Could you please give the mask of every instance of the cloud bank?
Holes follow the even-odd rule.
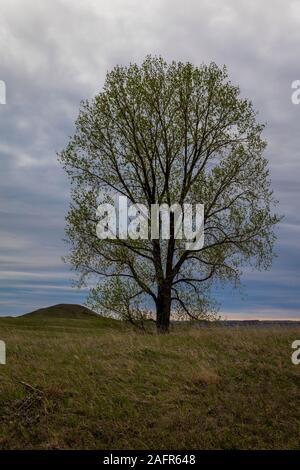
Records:
[[[168,60],[190,61],[196,64],[213,61],[227,65],[232,81],[240,85],[242,94],[251,99],[259,113],[259,120],[267,123],[265,136],[269,143],[267,151],[275,195],[280,200],[279,212],[286,215],[278,230],[277,256],[271,272],[246,272],[244,277],[245,295],[226,289],[217,294],[222,303],[221,311],[253,317],[278,317],[299,318],[299,272],[300,268],[299,237],[300,218],[298,209],[300,168],[299,134],[300,122],[300,107],[291,103],[291,82],[300,78],[298,51],[300,43],[300,6],[298,1],[192,0],[151,0],[144,2],[133,0],[113,0],[109,2],[92,0],[57,0],[38,2],[30,0],[2,0],[0,6],[1,80],[5,81],[7,89],[7,105],[0,105],[0,315],[17,314],[58,302],[83,302],[85,295],[70,288],[71,274],[60,258],[68,251],[62,240],[64,236],[64,217],[69,203],[69,185],[56,159],[56,152],[63,148],[72,133],[80,102],[101,90],[106,72],[118,63],[141,62],[147,54],[159,54]]]

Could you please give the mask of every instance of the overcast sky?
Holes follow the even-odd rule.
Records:
[[[240,85],[242,94],[250,98],[258,111],[260,121],[267,122],[265,136],[269,142],[267,151],[275,195],[280,201],[279,212],[286,216],[279,228],[276,249],[278,256],[269,272],[246,272],[243,292],[226,289],[218,293],[222,313],[232,318],[299,318],[299,292],[300,256],[299,251],[300,107],[291,103],[291,82],[300,78],[300,2],[285,0],[184,0],[109,0],[0,0],[0,80],[5,81],[7,89],[7,105],[0,104],[0,315],[25,313],[36,308],[60,302],[84,303],[86,292],[78,292],[71,287],[72,274],[60,259],[68,252],[64,241],[64,220],[69,200],[69,184],[56,158],[56,152],[63,148],[73,130],[81,99],[90,98],[101,90],[106,72],[117,64],[140,63],[147,54],[159,54],[168,60],[192,61],[195,65],[214,60],[218,65],[227,64],[232,81]]]

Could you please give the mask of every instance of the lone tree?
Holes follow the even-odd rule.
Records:
[[[80,286],[93,284],[88,299],[89,304],[108,314],[118,315],[132,322],[154,316],[158,332],[168,332],[171,313],[193,319],[209,318],[217,313],[210,295],[213,282],[239,281],[243,266],[250,263],[257,268],[269,268],[273,259],[274,226],[280,218],[271,211],[274,201],[270,185],[267,160],[263,155],[266,144],[261,135],[264,126],[256,121],[256,114],[250,101],[240,97],[239,88],[230,82],[225,67],[219,68],[215,63],[195,67],[190,63],[173,62],[169,65],[161,58],[148,56],[141,65],[117,66],[107,75],[103,90],[93,100],[82,103],[74,135],[59,157],[72,181],[72,202],[67,218],[67,234],[71,247],[69,259],[75,270],[81,274],[78,282]],[[98,239],[96,232],[97,219],[96,210],[99,203],[99,193],[103,201],[110,202],[114,194],[126,196],[131,203],[141,203],[150,208],[151,204],[165,204],[203,203],[205,209],[204,246],[197,250],[186,249],[185,241],[174,239],[174,214],[170,219],[170,236],[169,240],[155,239]]]

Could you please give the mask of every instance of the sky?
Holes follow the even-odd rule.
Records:
[[[226,64],[232,81],[240,86],[242,95],[252,100],[260,121],[267,123],[264,135],[268,142],[266,155],[269,160],[273,190],[280,203],[277,211],[285,217],[278,227],[276,248],[277,256],[270,272],[245,271],[241,291],[228,287],[215,293],[221,304],[220,314],[228,318],[277,318],[300,319],[299,282],[300,267],[299,238],[300,227],[299,200],[300,160],[300,106],[291,103],[292,82],[300,78],[299,52],[300,42],[300,2],[289,0],[184,0],[109,0],[0,0],[0,79],[6,84],[6,104],[0,104],[0,315],[16,315],[57,303],[83,303],[87,292],[72,288],[73,272],[60,260],[69,250],[63,240],[66,214],[69,202],[69,184],[56,156],[72,135],[81,100],[91,98],[101,90],[107,72],[117,64],[140,63],[147,54],[161,55],[167,60],[189,61],[196,65],[213,61],[220,65]]]

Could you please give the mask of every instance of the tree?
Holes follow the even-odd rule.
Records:
[[[103,90],[93,100],[83,102],[76,123],[76,132],[59,156],[72,182],[72,202],[67,218],[67,233],[71,248],[69,260],[76,271],[80,273],[79,285],[93,283],[88,302],[106,312],[120,315],[132,322],[154,316],[158,332],[168,332],[171,313],[193,319],[210,318],[217,311],[209,293],[215,281],[238,281],[245,265],[250,263],[258,269],[270,267],[273,255],[274,227],[280,218],[272,212],[275,203],[270,185],[268,163],[263,154],[266,144],[261,135],[264,126],[256,121],[256,114],[250,101],[240,97],[239,88],[229,81],[226,67],[220,68],[215,63],[195,67],[190,63],[173,62],[169,65],[161,58],[148,56],[141,65],[117,66],[107,75]],[[142,203],[150,208],[151,204],[203,203],[205,209],[204,246],[197,250],[186,249],[185,242],[174,238],[174,214],[170,220],[170,240],[154,239],[98,239],[96,233],[96,209],[99,203],[99,193],[102,201],[110,202],[113,194],[125,195],[131,203]]]

